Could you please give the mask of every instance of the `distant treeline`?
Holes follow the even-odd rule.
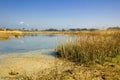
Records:
[[[13,31],[18,29],[14,29],[6,28],[0,28],[0,31]]]
[[[120,27],[110,27],[106,30],[115,30],[113,29],[117,30],[120,30]]]
[[[76,28],[64,29],[58,30],[60,29],[51,28],[43,30],[35,29],[31,28],[33,29],[29,29],[29,30],[24,28],[20,29],[16,29],[4,28],[0,28],[0,31],[8,31],[6,30],[12,31],[16,30],[25,31],[93,31],[98,30],[100,29],[90,28],[91,29],[83,28]],[[110,27],[108,28],[106,29],[108,30],[120,30],[120,27]]]
[[[64,29],[60,30],[51,28],[49,29],[44,30],[47,31],[79,31],[88,30],[92,31],[97,30],[99,29],[92,29],[94,28],[90,29],[85,28],[79,29],[81,28],[76,28]]]

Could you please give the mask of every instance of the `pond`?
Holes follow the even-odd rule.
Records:
[[[15,53],[20,52],[24,52],[38,50],[42,50],[55,49],[56,45],[60,44],[66,40],[72,37],[73,36],[66,35],[62,35],[58,34],[54,35],[56,34],[38,34],[40,35],[35,35],[23,36],[19,36],[15,37],[17,36],[12,37],[14,36],[9,36],[9,38],[7,37],[1,37],[2,40],[0,40],[0,54],[14,53],[17,52]]]

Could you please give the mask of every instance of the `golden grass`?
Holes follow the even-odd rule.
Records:
[[[57,56],[67,59],[71,61],[83,64],[87,63],[87,64],[92,62],[93,63],[97,63],[95,62],[102,64],[106,61],[110,61],[112,59],[110,58],[116,57],[119,53],[120,55],[120,32],[118,31],[95,31],[89,32],[91,31],[84,31],[86,32],[82,32],[78,34],[77,33],[76,40],[75,42],[69,42],[65,44],[59,45],[56,47],[56,52]]]
[[[22,34],[22,31],[18,31],[17,30],[13,31],[0,31],[0,34]]]
[[[22,35],[23,35],[23,32],[21,31],[14,30],[16,31],[0,31],[0,40],[8,40],[11,36],[15,36],[13,37],[17,38]]]

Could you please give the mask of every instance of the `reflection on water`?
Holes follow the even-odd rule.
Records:
[[[0,34],[0,40],[9,40],[11,37],[16,38],[20,38],[20,35],[16,35],[8,36],[10,35],[5,36],[1,36]]]
[[[24,51],[22,52],[27,51],[37,50],[50,49],[55,49],[56,45],[61,43],[65,41],[71,37],[72,36],[64,35],[60,35],[56,34],[58,35],[52,34],[38,34],[40,35],[34,34],[31,34],[22,36],[18,35],[0,35],[0,54],[7,53],[21,52]]]
[[[0,40],[8,40],[9,38],[9,36],[0,36]]]
[[[54,34],[49,34],[44,36],[53,37],[58,36]]]
[[[22,37],[25,36],[37,36],[39,34],[21,34],[23,35],[19,34],[12,34],[2,33],[4,34],[0,34],[0,40],[9,40],[11,38],[20,38],[22,35]]]
[[[0,35],[0,40],[9,40],[11,37],[16,38],[20,38],[20,35]]]
[[[38,34],[33,34],[21,35],[5,35],[1,34],[3,35],[0,34],[0,40],[9,40],[10,38],[14,38],[19,39],[20,37],[33,36],[31,37],[38,36],[40,35]],[[46,34],[48,35],[43,35],[49,37],[54,37],[58,35],[55,34]]]

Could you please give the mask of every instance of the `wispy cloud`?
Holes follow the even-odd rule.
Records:
[[[21,24],[24,24],[24,22],[22,21],[18,22]]]
[[[20,25],[29,26],[27,27],[31,26],[29,24],[24,22],[25,21],[20,21],[19,23]]]

